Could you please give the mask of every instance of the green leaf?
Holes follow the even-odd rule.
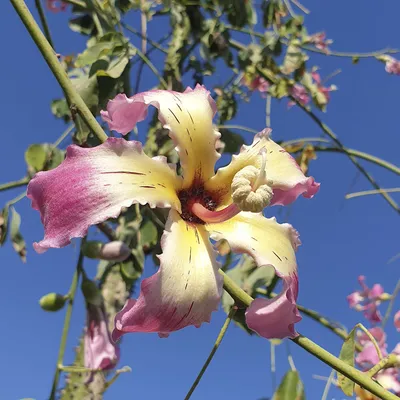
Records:
[[[29,146],[25,153],[25,160],[28,166],[32,168],[35,171],[41,171],[44,169],[47,159],[47,153],[48,149],[47,145],[43,144],[34,144]]]
[[[305,400],[304,388],[297,371],[288,371],[285,375],[280,384],[272,399],[273,400]]]
[[[354,368],[355,346],[355,334],[357,327],[354,327],[351,331],[343,344],[340,352],[339,359]],[[338,372],[338,380],[339,386],[342,390],[346,396],[353,396],[354,389],[355,383],[351,380]]]
[[[158,239],[158,231],[154,223],[150,220],[146,220],[140,229],[140,237],[139,241],[144,250],[157,243]]]
[[[10,236],[14,249],[18,254],[23,262],[26,262],[26,244],[19,230],[21,222],[21,217],[12,206],[11,211]]]
[[[4,243],[6,239],[8,230],[9,212],[9,207],[7,206],[1,211],[0,216],[0,245],[1,247]]]
[[[86,14],[81,16],[74,18],[69,21],[69,26],[72,31],[80,33],[84,35],[90,35],[93,33],[94,29],[94,24],[93,19],[90,15]]]
[[[66,122],[70,121],[71,117],[70,110],[67,103],[66,99],[62,98],[64,99],[57,99],[52,101],[51,106],[51,112],[58,118],[62,118]]]
[[[83,53],[79,54],[75,62],[75,67],[82,67],[93,64],[96,61],[101,57],[106,55],[110,55],[112,51],[116,44],[112,42],[99,42],[94,45],[86,49]]]
[[[275,271],[273,267],[265,265],[267,266],[261,266],[257,268],[252,272],[250,274],[244,281],[242,285],[243,289],[252,296],[256,295],[255,294],[255,290],[263,286],[269,286],[271,283],[275,275]]]
[[[125,56],[123,56],[123,57],[112,60],[109,64],[107,69],[106,70],[102,69],[98,69],[96,72],[97,77],[98,76],[106,76],[115,79],[120,77],[124,71],[129,62],[129,58]]]
[[[281,66],[282,73],[288,75],[295,71],[303,66],[304,62],[308,60],[309,57],[305,54],[299,46],[297,41],[292,41],[288,47],[287,50],[282,67]]]
[[[241,147],[244,143],[244,141],[243,137],[239,134],[232,131],[228,129],[224,128],[225,129],[220,129],[221,137],[221,139],[225,144],[224,152],[231,153],[237,153]]]

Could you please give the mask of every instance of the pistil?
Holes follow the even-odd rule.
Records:
[[[200,219],[206,223],[220,223],[226,221],[230,219],[236,215],[241,211],[239,207],[234,203],[221,210],[213,211],[209,210],[199,203],[197,202],[191,206],[191,212],[195,215]]]

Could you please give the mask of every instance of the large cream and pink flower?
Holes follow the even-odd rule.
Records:
[[[112,130],[125,134],[146,117],[149,105],[155,106],[164,128],[168,129],[180,158],[182,175],[176,174],[176,166],[168,164],[163,157],[150,158],[143,151],[140,143],[112,137],[96,148],[69,147],[65,161],[57,169],[38,173],[29,184],[28,195],[34,208],[40,211],[45,230],[45,239],[33,245],[38,252],[67,245],[72,238],[86,235],[89,227],[119,215],[122,207],[128,207],[134,203],[170,209],[161,243],[160,267],[157,273],[142,281],[139,299],[130,299],[115,318],[114,341],[127,332],[156,332],[163,336],[190,325],[198,326],[208,321],[220,302],[223,282],[218,271],[220,267],[212,241],[226,240],[234,252],[250,254],[258,265],[272,265],[285,284],[282,293],[273,300],[256,299],[246,312],[248,326],[262,336],[279,338],[297,336],[293,325],[301,319],[296,306],[298,284],[295,252],[299,243],[298,234],[290,224],[278,224],[274,218],[265,218],[261,210],[267,205],[287,205],[301,195],[310,198],[318,191],[319,185],[310,177],[305,177],[292,157],[270,138],[270,130],[265,130],[255,136],[252,145],[243,146],[239,154],[233,157],[231,163],[215,172],[215,164],[219,156],[215,148],[219,133],[214,129],[212,121],[216,111],[215,103],[206,89],[199,85],[193,90],[189,88],[183,93],[157,90],[137,94],[129,99],[122,93],[109,103],[102,116]]]

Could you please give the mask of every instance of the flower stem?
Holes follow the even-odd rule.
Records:
[[[257,130],[249,128],[245,126],[237,125],[228,124],[224,125],[216,125],[216,128],[219,129],[235,129],[244,131],[249,132],[255,134],[259,133],[258,132]]]
[[[184,400],[189,400],[194,391],[198,385],[207,368],[221,343],[231,321],[237,310],[237,307],[233,306],[231,309],[221,329],[212,349],[207,359],[187,394]]]
[[[25,177],[19,180],[6,183],[2,184],[0,184],[0,191],[2,191],[23,186],[29,183],[29,177]]]
[[[299,336],[294,339],[290,339],[305,350],[353,381],[383,400],[398,400],[399,398],[386,390],[381,386],[366,375],[344,362],[327,351],[306,337],[300,334]],[[224,288],[231,296],[236,301],[248,307],[254,299],[244,291],[231,279],[221,270],[218,272],[224,277]]]
[[[76,108],[77,111],[88,126],[102,143],[106,140],[107,136],[81,97],[77,92],[60,63],[53,49],[41,31],[23,0],[9,0],[12,4],[25,26],[44,58],[64,92],[67,99],[73,108]]]
[[[373,367],[365,373],[371,378],[374,377],[377,373],[383,369],[394,367],[399,365],[399,363],[395,354],[390,354],[384,358],[381,359],[379,363],[378,363]]]
[[[61,365],[63,365],[63,361],[71,319],[74,300],[79,280],[80,275],[82,270],[82,266],[84,257],[82,251],[80,251],[76,269],[74,273],[68,296],[69,299],[64,321],[64,323],[60,345],[59,350],[55,372],[50,396],[48,400],[55,400],[60,375],[61,371],[59,367]],[[82,244],[84,240],[83,238]]]

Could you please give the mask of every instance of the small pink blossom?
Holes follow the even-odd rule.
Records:
[[[310,101],[310,97],[305,87],[299,84],[295,84],[291,89],[290,93],[298,102],[304,106],[308,104]],[[291,101],[287,104],[289,108],[297,104],[293,101]]]
[[[389,74],[400,75],[400,61],[395,59],[395,58],[387,56],[386,59],[386,64],[385,69]]]
[[[326,103],[328,103],[330,99],[330,92],[334,90],[336,90],[336,88],[333,84],[329,87],[327,87],[323,86],[323,83],[321,78],[319,74],[315,71],[311,73],[311,74],[317,86],[319,92],[325,97]]]
[[[363,347],[362,351],[358,354],[355,360],[362,368],[366,370],[376,364],[380,361],[379,356],[374,345],[366,333],[362,332],[357,334],[357,340],[359,344]],[[373,327],[369,331],[376,341],[378,346],[381,351],[383,357],[387,356],[387,351],[386,336],[385,332],[379,327]]]
[[[61,0],[46,0],[46,5],[49,10],[55,13],[61,12],[66,10],[68,4],[65,2]]]
[[[381,386],[387,390],[393,391],[396,395],[400,395],[399,369],[397,368],[389,368],[381,371],[376,375],[376,379]]]
[[[107,321],[103,308],[89,304],[87,306],[87,323],[84,338],[84,364],[86,368],[96,370],[108,370],[115,367],[119,360],[120,354],[119,347],[113,342],[108,328]],[[93,377],[90,375],[89,380]]]
[[[324,53],[329,54],[330,51],[328,47],[332,42],[332,40],[330,40],[326,39],[326,35],[325,32],[320,32],[310,36],[308,39],[309,42],[315,45],[316,48],[320,50],[326,52]]]
[[[246,77],[245,76],[242,80],[242,84],[243,84],[249,89],[252,91],[259,91],[263,96],[269,89],[269,82],[264,79],[263,77],[257,76],[256,78],[250,79]]]
[[[399,331],[400,333],[400,309],[399,312],[398,310],[394,316],[394,324],[398,332]]]
[[[380,284],[376,284],[370,289],[365,283],[365,276],[359,276],[358,280],[360,284],[362,289],[358,291],[351,293],[347,298],[350,307],[355,309],[358,311],[363,311],[365,318],[369,320],[372,323],[378,323],[382,321],[382,317],[377,307],[381,304],[380,297],[384,292],[383,288]]]

